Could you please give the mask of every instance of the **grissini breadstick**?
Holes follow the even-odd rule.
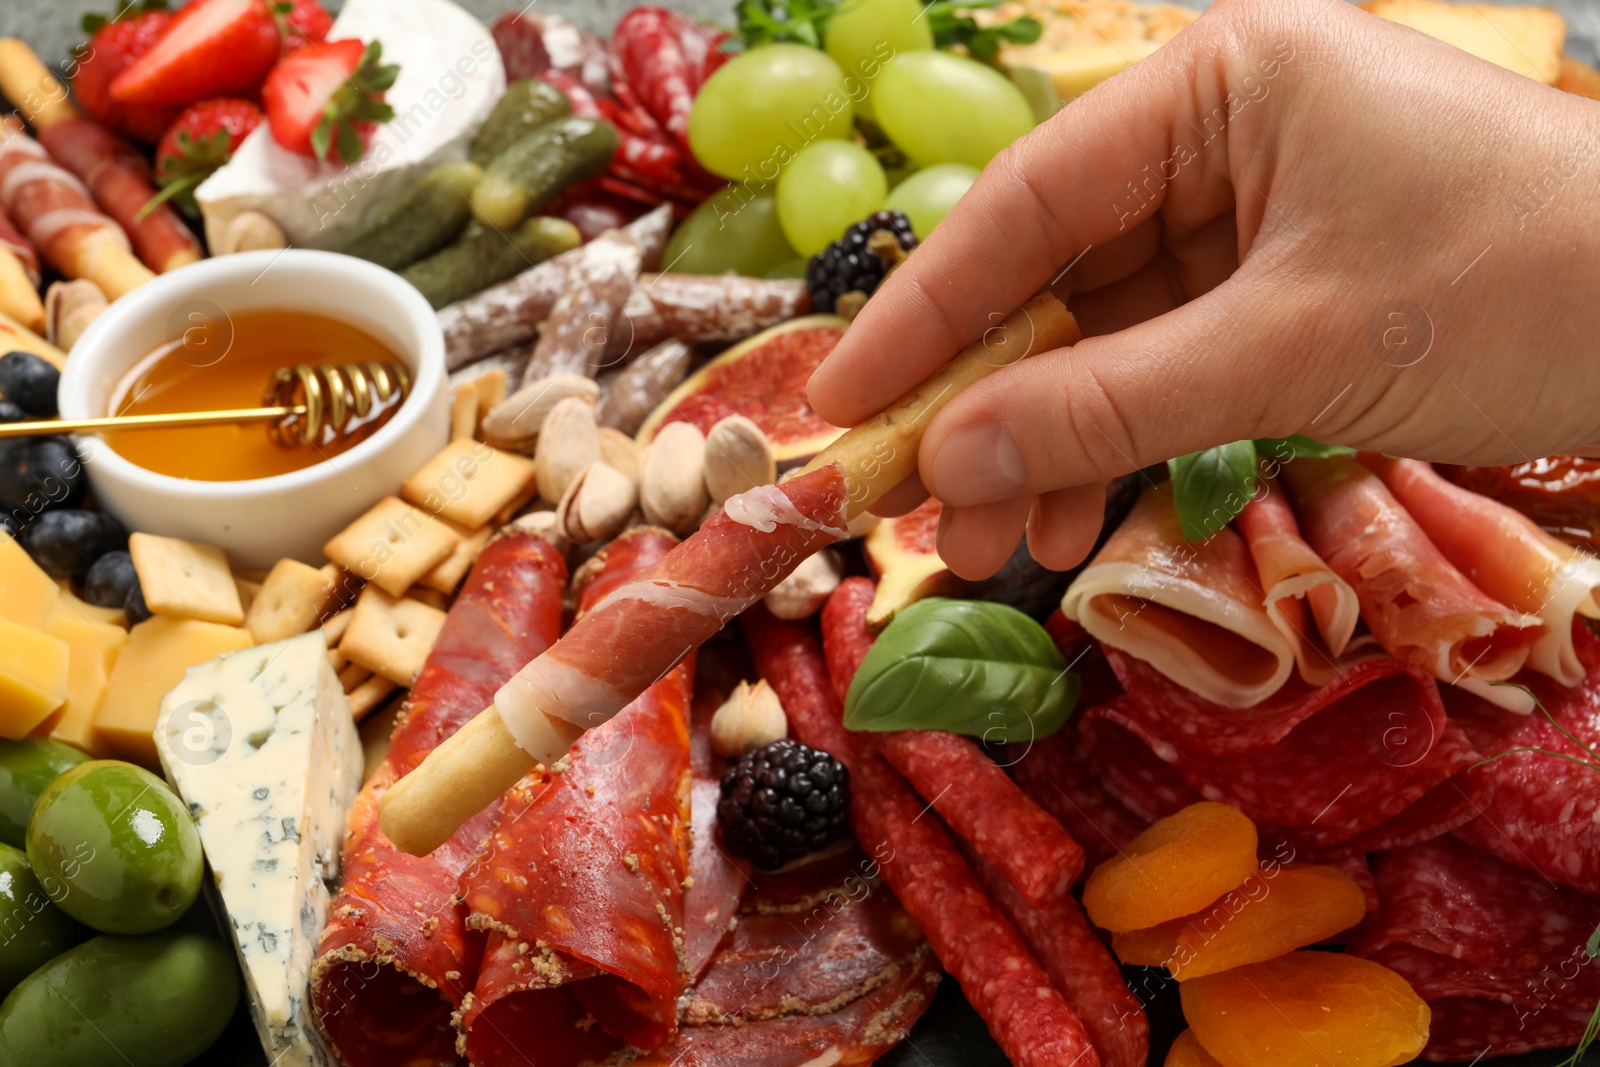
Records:
[[[0,242],[0,311],[36,332],[43,332],[45,325],[44,306],[34,282],[29,276],[25,263],[8,247]]]
[[[1042,292],[882,413],[847,432],[812,461],[799,478],[740,494],[655,566],[613,592],[582,617],[564,637],[498,691],[493,704],[436,749],[385,796],[379,820],[385,833],[402,851],[424,855],[449,838],[461,821],[493,801],[537,762],[552,764],[566,753],[577,734],[608,719],[728,621],[762,597],[812,552],[845,536],[845,524],[914,472],[919,439],[940,409],[964,387],[1031,354],[1076,343],[1077,323],[1056,298]]]
[[[38,355],[45,359],[59,369],[64,368],[66,356],[64,352],[4,312],[0,310],[0,351],[22,350]]]

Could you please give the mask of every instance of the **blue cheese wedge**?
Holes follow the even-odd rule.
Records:
[[[195,190],[212,249],[226,248],[224,237],[229,223],[243,211],[261,212],[279,224],[293,247],[332,248],[345,243],[438,163],[466,159],[469,143],[506,87],[504,67],[489,29],[450,0],[347,0],[328,35],[330,40],[351,38],[382,42],[384,64],[399,64],[399,76],[386,95],[396,117],[377,129],[363,158],[354,164],[326,163],[282,149],[274,142],[265,122],[246,138],[230,161]]]
[[[323,633],[315,631],[288,640],[230,653],[192,669],[163,699],[154,735],[162,765],[196,822],[219,896],[230,924],[250,995],[252,1015],[269,1061],[276,1067],[328,1067],[336,1062],[313,1025],[307,981],[338,868],[345,816],[360,786],[364,756],[345,695],[329,661]]]

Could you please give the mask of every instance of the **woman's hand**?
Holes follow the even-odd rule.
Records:
[[[1039,289],[1052,284],[1078,318],[1087,339],[998,372],[951,402],[928,431],[918,457],[922,483],[945,503],[938,546],[953,571],[973,579],[996,571],[1023,535],[1042,564],[1065,569],[1084,558],[1101,524],[1105,480],[1184,453],[1242,438],[1302,433],[1319,440],[1434,460],[1491,465],[1600,446],[1600,104],[1554,90],[1335,0],[1223,0],[1159,52],[1082,97],[996,158],[929,240],[892,274],[809,384],[812,406],[829,421],[848,426],[883,408]],[[907,484],[885,501],[886,512],[915,505],[923,487]]]

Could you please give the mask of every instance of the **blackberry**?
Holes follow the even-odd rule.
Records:
[[[815,851],[844,834],[850,799],[848,769],[828,753],[786,738],[751,752],[732,765],[722,778],[718,817],[729,846],[764,869],[775,869]]]
[[[900,211],[881,211],[852,226],[841,237],[811,259],[807,265],[806,281],[814,312],[835,313],[840,297],[849,292],[861,292],[863,300],[872,294],[891,268],[916,246],[917,239],[906,216]],[[873,241],[874,233],[886,233],[888,237]]]

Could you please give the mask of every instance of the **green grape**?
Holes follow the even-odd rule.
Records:
[[[728,60],[701,88],[692,107],[688,132],[690,146],[700,163],[715,174],[761,187],[777,178],[779,171],[805,146],[815,141],[845,139],[853,134],[854,107],[839,66],[823,52],[802,45],[783,43],[758,48]]]
[[[982,63],[944,51],[904,53],[885,66],[874,87],[875,119],[892,142],[921,166],[952,162],[980,168],[1014,140],[1034,127],[1034,115],[1025,97],[1010,80]]]
[[[763,276],[768,279],[779,280],[805,279],[808,263],[806,259],[797,257],[786,261],[771,268]]]
[[[887,179],[875,156],[855,143],[843,141],[819,141],[803,149],[784,170],[778,181],[777,206],[779,220],[791,246],[804,257],[813,256],[839,237],[851,225],[879,209],[887,190]]]
[[[774,191],[754,192],[740,182],[724,188],[707,199],[675,230],[663,254],[663,264],[673,272],[695,274],[720,274],[728,271],[761,278],[773,267],[796,256],[779,224]]]
[[[934,35],[921,0],[844,0],[827,23],[825,50],[845,72],[847,88],[856,104],[857,114],[870,119],[872,113],[871,88],[883,66],[899,54],[934,49]]]
[[[974,168],[957,163],[935,165],[916,172],[892,188],[884,202],[884,208],[903,212],[908,217],[919,240],[924,240],[974,182],[980,173]]]

